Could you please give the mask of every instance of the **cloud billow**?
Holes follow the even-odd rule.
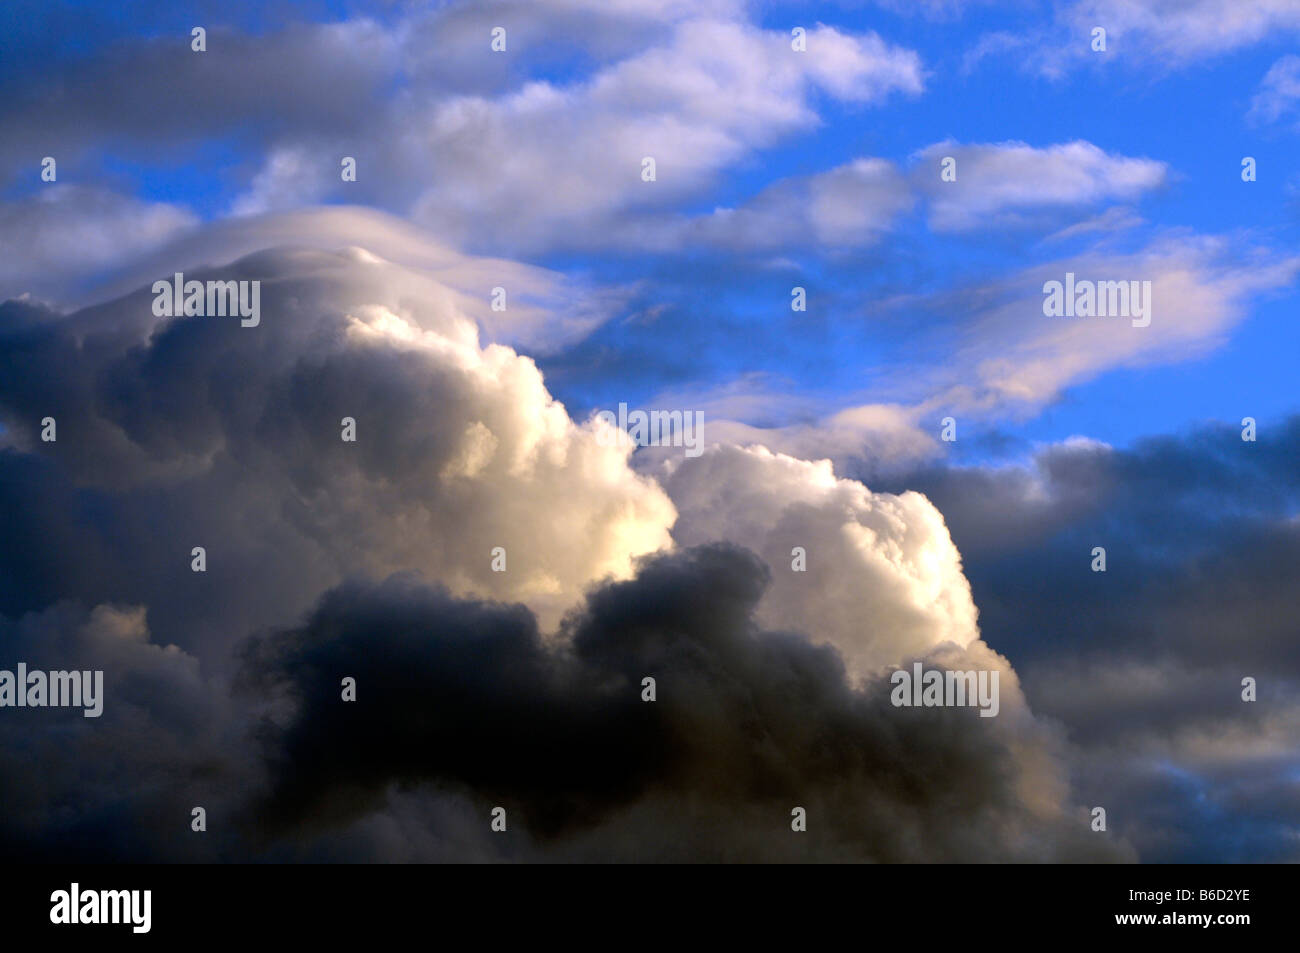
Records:
[[[505,806],[513,827],[478,844],[487,857],[629,860],[834,860],[1124,859],[1124,846],[1092,837],[1085,822],[1049,802],[1060,782],[1051,733],[1024,715],[983,721],[968,709],[894,709],[884,679],[855,691],[836,652],[795,634],[765,631],[752,618],[771,572],[748,551],[716,543],[647,559],[634,579],[602,586],[565,622],[565,640],[549,645],[521,607],[459,600],[400,576],[374,587],[352,582],[328,593],[302,626],[253,640],[244,653],[243,691],[287,700],[260,733],[273,768],[266,806],[255,813],[264,837],[300,838],[380,808],[391,790],[462,796],[475,805],[485,832],[490,807]],[[807,837],[790,831],[790,811],[803,805],[812,819]],[[340,679],[356,677],[357,702],[340,702]],[[641,701],[641,679],[656,678],[657,701]],[[997,658],[946,656],[949,666]]]

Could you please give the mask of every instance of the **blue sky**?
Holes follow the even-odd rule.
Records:
[[[558,247],[544,236],[511,256],[603,284],[638,283],[636,302],[660,310],[653,324],[615,312],[585,340],[540,357],[553,391],[579,416],[621,400],[645,404],[672,394],[754,386],[798,397],[786,403],[776,395],[746,423],[780,424],[853,405],[866,392],[877,402],[895,398],[880,370],[900,370],[919,357],[940,364],[949,356],[944,320],[962,325],[963,294],[1059,255],[1068,244],[1049,240],[1050,233],[1116,208],[1138,220],[1113,238],[1137,250],[1159,233],[1220,236],[1236,251],[1266,248],[1277,258],[1298,245],[1294,113],[1264,122],[1251,109],[1266,74],[1295,44],[1284,29],[1251,43],[1228,35],[1206,48],[1194,33],[1147,36],[1115,19],[1106,54],[1085,49],[1089,38],[1034,3],[1003,7],[937,5],[931,17],[875,4],[831,4],[812,13],[798,5],[765,4],[753,10],[754,24],[778,34],[822,22],[847,35],[873,33],[918,56],[925,90],[849,101],[816,87],[805,93],[815,120],[769,135],[734,161],[716,165],[668,204],[674,214],[701,214],[746,203],[768,186],[871,156],[916,171],[918,150],[946,140],[962,144],[1022,142],[1038,150],[1083,139],[1111,156],[1155,160],[1166,167],[1159,183],[1129,196],[1105,196],[1059,208],[1027,228],[993,221],[955,233],[935,233],[917,208],[872,242],[841,249],[794,243],[765,254],[732,253],[716,248]],[[1241,316],[1195,355],[1142,361],[1138,368],[1108,361],[1014,414],[980,414],[967,433],[997,432],[1023,446],[1083,435],[1117,445],[1211,420],[1274,419],[1294,408],[1295,283],[1278,283],[1233,300]],[[142,133],[139,143],[98,136],[64,164],[61,181],[106,188],[141,202],[167,204],[211,222],[228,214],[266,162],[268,150],[291,140],[267,118],[199,124],[180,137]],[[13,42],[34,33],[7,70],[9,90],[41,98],[20,71],[27,56],[94,73],[96,60],[123,56],[133,43],[172,44],[196,15],[164,4],[123,13],[111,5],[77,4],[64,11],[60,30],[35,30],[32,11],[17,3],[4,12]],[[538,79],[564,90],[611,66],[612,55],[557,34],[508,65],[512,83]],[[273,6],[238,5],[199,12],[214,36],[229,28],[272,47],[283,23]],[[295,19],[324,26],[340,17],[373,16],[381,27],[398,26],[418,8],[318,3],[294,8]],[[880,302],[903,290],[946,295],[943,317],[920,301],[881,313]],[[11,200],[35,196],[43,184],[13,167],[3,187]],[[1030,47],[971,58],[984,37],[1021,36]],[[418,88],[417,66],[397,70],[377,88],[399,96]],[[795,316],[786,307],[790,286],[809,288],[810,310]],[[1246,154],[1258,159],[1258,182],[1242,183],[1239,162]],[[480,254],[498,253],[491,237],[471,236],[464,246]],[[1059,70],[1027,65],[1029,49],[1066,65]],[[347,202],[352,196],[337,186],[313,196],[324,203]],[[364,168],[381,143],[353,141]],[[410,204],[374,195],[380,208],[406,214]],[[988,450],[973,440],[950,449],[966,458]],[[106,67],[106,74],[127,85],[131,76]],[[1053,51],[1083,44],[1086,55]]]

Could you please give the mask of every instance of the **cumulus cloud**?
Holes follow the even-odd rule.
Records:
[[[748,547],[773,567],[772,583],[759,607],[758,619],[770,628],[804,630],[836,647],[853,676],[864,677],[949,641],[962,648],[978,639],[977,614],[955,549],[939,512],[920,493],[876,494],[857,481],[835,478],[830,461],[808,462],[761,448],[718,447],[696,458],[675,461],[663,482],[680,514],[673,535],[678,544],[693,545],[722,537]],[[795,547],[805,550],[807,571],[793,571]]]
[[[395,578],[379,587],[347,586],[329,593],[304,625],[249,644],[246,689],[290,699],[286,713],[262,730],[273,769],[266,802],[256,812],[264,842],[311,840],[323,823],[336,828],[416,793],[441,810],[472,813],[484,831],[490,806],[505,806],[513,834],[454,845],[462,856],[602,860],[792,860],[1131,859],[1126,844],[1092,837],[1081,810],[1066,807],[1055,736],[1028,716],[1011,676],[1003,685],[1004,713],[985,720],[969,709],[904,709],[891,706],[884,677],[858,691],[848,685],[838,654],[793,635],[761,629],[752,616],[770,574],[752,553],[714,544],[653,558],[630,581],[602,586],[566,624],[565,648],[549,647],[519,608],[450,601],[445,593]],[[963,652],[951,646],[931,659],[939,667],[993,667],[1010,676],[1004,661],[977,643]],[[339,675],[352,673],[367,701],[350,708],[337,702]],[[810,819],[806,840],[790,838],[792,807],[804,806]],[[657,679],[657,702],[641,701],[641,681],[648,673]]]
[[[8,490],[30,540],[6,548],[4,557],[15,584],[7,611],[25,610],[57,583],[44,575],[60,564],[67,595],[98,603],[125,589],[153,609],[166,637],[188,646],[209,638],[227,643],[242,628],[285,620],[348,570],[419,569],[463,592],[525,600],[549,617],[568,607],[589,581],[630,572],[632,556],[665,546],[675,513],[662,490],[627,467],[625,450],[574,424],[547,391],[533,361],[502,345],[480,345],[476,328],[449,291],[364,252],[266,252],[218,269],[186,273],[189,279],[262,280],[262,322],[254,329],[217,317],[155,318],[148,289],[62,317],[17,302],[1,306],[0,396]],[[72,552],[59,542],[78,535],[81,506],[104,506],[105,516]],[[192,546],[206,546],[210,571],[192,575],[187,562]],[[43,444],[35,433],[46,415],[58,419],[59,441]],[[493,548],[506,549],[508,572],[491,571]],[[356,419],[356,443],[340,440],[343,417]],[[240,587],[239,607],[228,605],[229,586]]]
[[[487,0],[247,34],[226,29],[210,5],[209,51],[196,55],[164,6],[145,39],[105,25],[112,47],[84,53],[96,14],[55,43],[37,38],[0,70],[0,154],[15,171],[0,265],[0,303],[0,644],[30,666],[105,670],[105,715],[26,709],[0,722],[0,852],[14,859],[141,860],[1110,860],[1221,857],[1294,859],[1297,693],[1291,604],[1298,561],[1294,422],[1246,449],[1233,432],[1124,451],[1077,439],[1005,469],[914,469],[937,452],[938,419],[1015,417],[1102,373],[1199,355],[1225,337],[1255,297],[1294,283],[1300,260],[1226,238],[1164,233],[1134,251],[1128,208],[1170,178],[1164,162],[1106,152],[1090,143],[934,143],[905,166],[865,157],[768,183],[742,176],[712,212],[707,192],[763,151],[817,130],[826,116],[921,93],[927,79],[918,55],[875,34],[812,26],[805,54],[740,0]],[[882,238],[919,204],[941,242],[988,227],[1110,237],[1072,256],[940,292],[887,290],[871,316],[925,328],[851,382],[787,398],[762,370],[699,397],[713,446],[697,459],[621,449],[598,419],[576,424],[534,363],[581,341],[639,292],[459,248],[574,262],[590,251],[690,252],[685,270],[752,255],[782,282],[799,250],[864,273],[888,254]],[[1057,75],[1085,56],[1087,28],[1105,24],[1115,51],[1175,66],[1300,25],[1287,4],[1103,0],[1063,5],[1050,35],[992,35],[970,57],[1042,43],[1027,65]],[[1041,286],[1071,270],[1081,278],[1152,280],[1152,326],[1043,318]],[[891,706],[889,672],[910,662],[1000,675],[1000,714]],[[190,279],[260,280],[262,321],[154,315],[150,285],[179,271]],[[176,175],[177,193],[235,217],[203,225],[184,207],[77,185],[113,163]],[[1283,57],[1264,79],[1252,115],[1271,122],[1291,108],[1294,57]],[[1190,843],[1178,826],[1227,813],[1248,836]],[[25,192],[33,155],[59,158],[60,184]],[[823,272],[828,310],[865,288]],[[1083,804],[1112,804],[1112,834],[1091,832]],[[1258,706],[1240,702],[1238,669],[1262,673]],[[1110,547],[1112,574],[1081,574],[1098,539]],[[208,808],[211,837],[186,837],[192,806]],[[510,835],[489,833],[487,810],[509,808]],[[943,18],[965,3],[929,0],[910,7]],[[490,52],[489,29],[507,26],[510,55]],[[937,158],[958,158],[957,182],[939,182]],[[192,185],[209,173],[222,181],[218,202]],[[807,834],[789,831],[792,806],[809,810]],[[358,182],[339,180],[341,156],[358,159]],[[358,679],[358,704],[339,698],[345,676]],[[192,547],[205,547],[207,572],[191,572]],[[58,441],[39,439],[44,417],[57,419]],[[342,418],[356,420],[357,443],[340,440]],[[14,82],[40,63],[49,83]],[[907,284],[934,287],[912,259]],[[640,700],[645,676],[657,678],[657,701]],[[651,324],[665,303],[629,318]]]
[[[655,482],[551,398],[533,361],[502,345],[481,343],[476,324],[435,280],[361,250],[268,249],[186,277],[262,281],[261,324],[244,329],[235,318],[154,316],[149,288],[62,316],[27,301],[0,305],[0,476],[10,540],[0,555],[0,618],[30,662],[106,669],[108,745],[78,724],[77,761],[55,754],[56,735],[41,727],[24,744],[67,768],[38,780],[15,764],[7,782],[34,790],[3,823],[3,848],[17,858],[54,843],[96,858],[269,859],[645,859],[1132,859],[1124,842],[1094,838],[1071,798],[1059,738],[1030,714],[1009,664],[978,641],[974,608],[941,516],[918,494],[874,494],[818,465],[758,450],[718,449]],[[887,667],[916,658],[935,666],[1000,672],[1000,714],[985,720],[973,710],[894,709]],[[463,827],[500,802],[514,816],[518,839],[486,842]],[[219,836],[180,840],[193,806],[205,806]],[[815,819],[806,842],[789,841],[790,809],[800,805]],[[794,581],[787,548],[806,545],[811,572]],[[339,681],[354,676],[363,705],[341,708]],[[659,679],[659,702],[639,700],[644,675]],[[42,417],[58,419],[58,441],[38,440]],[[191,546],[206,548],[207,572],[190,572]],[[357,419],[357,443],[340,441],[341,417]],[[509,571],[492,572],[491,548],[505,548]],[[125,730],[155,739],[130,748]],[[76,788],[78,770],[100,780]]]

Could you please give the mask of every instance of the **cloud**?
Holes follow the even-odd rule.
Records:
[[[803,459],[826,459],[865,477],[908,470],[939,454],[942,419],[952,415],[960,424],[1027,418],[1071,388],[1118,369],[1156,366],[1194,359],[1215,349],[1249,313],[1251,301],[1292,286],[1300,272],[1300,258],[1243,242],[1240,236],[1207,236],[1165,231],[1132,252],[1102,242],[1080,252],[991,280],[928,294],[903,294],[878,303],[877,321],[896,314],[914,328],[906,349],[873,367],[871,388],[837,398],[789,405],[781,388],[685,390],[693,407],[713,408],[707,431],[709,443],[756,444]],[[1044,283],[1063,280],[1070,271],[1083,281],[1151,281],[1150,325],[1133,327],[1134,317],[1048,317],[1043,314]],[[670,395],[652,401],[665,407],[683,401]]]
[[[116,37],[99,52],[61,64],[56,86],[17,86],[0,118],[0,133],[16,169],[34,154],[52,154],[69,173],[91,174],[100,149],[173,172],[178,163],[202,164],[204,144],[261,154],[260,166],[219,170],[243,186],[229,207],[237,214],[255,214],[323,202],[358,201],[412,216],[456,244],[475,243],[509,251],[599,247],[602,227],[649,208],[670,208],[700,194],[724,169],[791,134],[816,127],[819,95],[858,105],[922,91],[923,77],[918,56],[871,33],[849,34],[821,24],[809,29],[807,53],[793,51],[788,31],[759,30],[738,3],[637,2],[604,4],[575,0],[542,8],[527,3],[449,4],[383,23],[363,17],[344,22],[299,24],[251,36],[210,23],[207,51],[193,52],[187,31],[145,39]],[[560,81],[534,79],[577,57],[578,78]],[[662,170],[654,186],[641,181],[641,160],[654,155]],[[344,183],[338,173],[343,155],[357,159],[357,181]],[[507,51],[492,52],[491,29],[507,28]]]
[[[89,306],[132,293],[174,273],[212,269],[268,248],[281,247],[337,252],[348,249],[353,263],[377,266],[353,270],[375,286],[381,276],[390,284],[387,294],[417,295],[442,303],[475,320],[487,341],[525,348],[540,356],[577,341],[608,319],[629,292],[617,286],[596,287],[581,277],[500,258],[474,256],[460,252],[424,229],[381,211],[352,206],[322,207],[227,219],[166,233],[165,240],[140,245],[129,240],[106,244],[98,269],[79,284],[69,284],[61,263],[78,260],[77,237],[99,226],[83,220],[85,204],[67,205],[58,226],[44,235],[53,267],[37,285],[43,296],[63,308]],[[493,288],[506,289],[505,311],[492,308]],[[113,196],[107,206],[135,208],[128,200]],[[166,218],[165,208],[152,214]]]
[[[1053,226],[1066,217],[1108,201],[1133,201],[1166,183],[1169,169],[1164,162],[1111,155],[1085,140],[1037,148],[1022,142],[962,145],[948,139],[915,152],[908,175],[887,159],[862,157],[821,173],[779,179],[737,207],[715,209],[711,214],[637,219],[629,229],[611,222],[612,242],[666,250],[686,244],[739,252],[789,252],[793,249],[831,251],[866,247],[879,241],[920,199],[926,203],[929,228],[938,233]],[[1103,217],[1074,226],[1081,231],[1115,228],[1123,225]],[[941,181],[941,160],[956,158],[957,181]]]
[[[892,163],[882,159],[861,158],[822,173],[779,180],[739,207],[715,209],[711,214],[674,222],[661,245],[666,248],[675,243],[703,244],[712,248],[742,251],[785,251],[795,247],[834,249],[862,247],[878,241],[892,226],[897,217],[911,208],[914,200],[903,177]]]
[[[1003,283],[982,288],[969,297],[981,302],[975,320],[962,332],[953,365],[969,375],[926,403],[931,409],[983,414],[998,409],[1040,406],[1067,388],[1113,368],[1148,366],[1185,359],[1209,351],[1247,312],[1247,302],[1256,296],[1291,285],[1300,273],[1300,259],[1256,249],[1240,255],[1226,237],[1165,235],[1132,255],[1098,250],[1025,270]],[[1043,316],[1044,284],[1050,280],[1064,281],[1067,272],[1091,281],[1151,281],[1149,326],[1134,326],[1137,317],[1053,318]]]
[[[499,98],[465,97],[431,104],[411,120],[418,131],[407,137],[406,161],[422,168],[437,167],[437,179],[413,176],[426,184],[412,205],[412,217],[452,236],[518,249],[552,246],[589,247],[603,243],[608,230],[623,234],[615,216],[674,206],[711,184],[721,170],[790,134],[817,125],[811,97],[817,89],[848,102],[875,103],[893,92],[918,93],[923,84],[917,55],[889,45],[874,34],[851,36],[823,26],[808,33],[808,53],[791,51],[789,35],[731,22],[699,20],[678,25],[670,42],[614,64],[583,81],[564,86],[537,81]],[[642,159],[655,158],[656,181],[642,181]],[[529,142],[527,158],[520,156],[512,144]]]
[[[1109,40],[1115,39],[1117,53],[1129,52],[1147,62],[1186,64],[1255,44],[1276,33],[1300,29],[1300,9],[1285,0],[1178,0],[1080,0],[1065,9],[1063,21],[1077,29],[1076,36],[1088,37],[1093,26],[1104,26]]]
[[[1270,67],[1252,100],[1250,118],[1264,122],[1273,122],[1288,114],[1300,112],[1300,56],[1289,55],[1281,58]]]
[[[209,32],[206,52],[192,52],[188,28],[171,35],[132,40],[105,48],[93,56],[63,65],[49,83],[23,85],[11,90],[6,109],[0,113],[0,155],[12,169],[33,161],[31,155],[54,155],[61,167],[78,168],[92,157],[95,149],[111,142],[116,154],[146,161],[183,158],[196,143],[227,137],[258,141],[330,130],[333,137],[349,135],[363,125],[371,104],[397,72],[393,35],[369,19],[336,23],[291,25],[281,32],[255,36],[214,27]]]
[[[1046,237],[1044,242],[1055,242],[1064,241],[1092,233],[1116,233],[1148,224],[1130,208],[1114,205],[1098,215],[1068,226]]]
[[[115,598],[147,605],[164,638],[187,647],[224,644],[252,627],[285,621],[348,571],[420,570],[462,592],[525,601],[553,622],[590,581],[631,572],[633,556],[666,546],[675,511],[661,490],[626,466],[627,449],[602,444],[591,427],[578,427],[549,395],[534,362],[503,345],[480,345],[476,329],[450,290],[362,252],[266,251],[221,268],[186,272],[187,279],[261,280],[262,322],[256,329],[219,317],[155,318],[149,289],[62,317],[20,302],[0,306],[0,412],[5,493],[19,516],[3,555],[7,613],[37,609],[51,593],[93,604]],[[42,443],[36,432],[46,415],[58,420],[58,442]],[[189,572],[193,546],[207,548],[208,574]],[[339,439],[344,416],[358,424],[355,444]],[[493,548],[506,549],[508,572],[491,570]],[[101,515],[82,525],[86,506]]]
[[[1088,63],[1124,62],[1134,69],[1174,70],[1190,68],[1207,61],[1263,42],[1277,34],[1300,30],[1300,11],[1288,0],[1075,0],[1057,6],[1052,22],[1044,27],[1015,32],[1002,29],[985,35],[967,57],[968,69],[987,55],[1015,53],[1024,67],[1055,80]],[[1092,50],[1092,30],[1105,28],[1107,47],[1103,53]]]
[[[657,484],[551,398],[534,363],[504,345],[486,344],[450,289],[368,251],[277,247],[187,274],[190,279],[261,280],[261,324],[243,329],[237,319],[154,317],[149,286],[64,316],[27,301],[0,305],[0,479],[9,543],[0,553],[0,623],[33,661],[106,667],[108,746],[79,724],[71,758],[41,729],[23,742],[58,770],[12,767],[6,783],[31,789],[0,828],[0,846],[15,858],[55,849],[98,859],[630,859],[1132,859],[1126,844],[1094,837],[1071,800],[1058,738],[1028,712],[1009,664],[978,641],[974,608],[941,517],[920,495],[876,495],[818,465],[757,450],[718,449]],[[915,657],[941,667],[997,669],[1001,676],[1000,714],[891,706],[886,667]],[[208,234],[211,249],[300,224],[358,221],[343,210],[318,217],[254,218]],[[496,803],[509,805],[517,840],[455,833]],[[186,840],[191,807],[205,806],[217,837]],[[811,572],[796,581],[788,571],[788,541],[808,546]],[[790,809],[799,804],[815,819],[807,841],[790,841]],[[338,683],[354,676],[364,703],[342,712]],[[657,708],[639,701],[640,677],[659,678]],[[38,440],[42,417],[58,419],[57,442]],[[357,419],[357,442],[339,440],[341,417]],[[191,547],[206,548],[207,572],[191,572]],[[505,547],[509,570],[492,572],[491,548]],[[154,739],[132,749],[119,730]],[[406,249],[413,261],[437,251],[417,244]],[[754,544],[761,558],[720,539]]]
[[[931,467],[882,481],[880,491],[905,486],[921,491],[942,511],[962,555],[987,643],[1013,660],[1035,713],[1064,727],[1080,798],[1106,806],[1113,826],[1131,841],[1146,862],[1225,861],[1293,861],[1300,816],[1294,798],[1295,728],[1300,722],[1300,667],[1295,656],[1293,599],[1300,562],[1300,485],[1292,462],[1300,447],[1300,417],[1262,422],[1257,443],[1241,441],[1239,426],[1205,425],[1183,435],[1144,439],[1128,450],[1082,441],[1042,447],[1027,464],[1002,467]],[[1091,571],[1094,546],[1106,547],[1107,572]],[[1257,701],[1242,701],[1242,678],[1256,678]]]
[[[56,671],[73,669],[103,672],[103,708],[99,718],[84,718],[81,708],[6,708],[0,723],[0,793],[7,805],[0,826],[0,854],[14,860],[40,857],[87,862],[214,858],[213,846],[197,835],[187,841],[192,806],[204,806],[218,817],[244,770],[234,753],[240,732],[232,731],[235,716],[227,698],[203,676],[197,659],[173,646],[151,642],[144,606],[101,604],[88,611],[73,602],[61,602],[13,621],[0,615],[0,641],[6,649],[2,667],[12,672],[18,662],[26,662],[29,670]]]
[[[961,569],[960,555],[952,544],[940,513],[920,494],[874,494],[859,482],[835,478],[829,459],[814,463],[756,448],[718,447],[696,458],[674,460],[662,482],[680,514],[673,532],[677,544],[694,545],[713,539],[729,539],[757,552],[773,569],[771,584],[757,615],[768,628],[806,630],[840,651],[851,675],[864,678],[949,641],[962,648],[978,639],[977,614]],[[806,554],[806,571],[793,571],[793,550],[799,546]]]
[[[1051,220],[1061,213],[1108,201],[1131,201],[1165,183],[1169,171],[1164,162],[1113,155],[1084,140],[1039,148],[1020,142],[964,145],[947,140],[927,147],[914,156],[919,162],[913,173],[914,184],[928,197],[930,228],[941,232],[964,231],[994,227],[1022,226]],[[956,181],[940,181],[940,161],[950,156],[956,159]]]
[[[83,289],[126,257],[141,256],[195,229],[198,219],[187,210],[168,203],[148,203],[92,187],[51,183],[29,197],[5,204],[0,210],[0,300],[29,293],[41,298],[65,295],[77,288]]]
[[[756,626],[752,613],[770,576],[760,561],[744,550],[714,544],[644,561],[635,578],[592,591],[585,609],[567,620],[565,647],[550,647],[519,608],[459,602],[398,577],[375,588],[352,584],[330,592],[302,626],[253,642],[246,655],[247,690],[288,697],[290,711],[262,731],[273,772],[260,835],[268,841],[313,840],[323,827],[339,829],[404,797],[424,796],[430,809],[468,813],[486,833],[489,808],[506,807],[510,830],[466,844],[431,843],[437,857],[479,858],[617,860],[790,860],[1131,859],[1126,845],[1091,835],[1082,811],[1066,807],[1053,737],[1019,704],[1013,676],[1003,685],[1004,710],[996,719],[981,719],[970,709],[900,709],[889,704],[886,678],[852,690],[835,651]],[[1005,661],[977,645],[936,655],[934,664],[1005,668]],[[344,672],[357,678],[358,703],[340,703],[338,682]],[[789,830],[792,807],[804,806],[810,819],[806,838]],[[657,678],[657,702],[640,701],[642,677]]]

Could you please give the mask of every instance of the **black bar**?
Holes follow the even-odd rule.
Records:
[[[588,939],[617,946],[641,936],[660,935],[667,944],[704,933],[806,942],[833,929],[866,944],[885,938],[928,943],[935,940],[1140,935],[1146,938],[1204,936],[1227,942],[1259,930],[1286,930],[1295,868],[1286,866],[724,866],[216,866],[51,866],[10,867],[15,882],[0,900],[6,936],[31,935],[82,942],[255,941],[261,939],[328,942],[347,936],[408,935],[424,938],[419,946],[464,945],[519,933],[531,941]],[[150,890],[149,932],[136,934],[130,924],[51,924],[52,894],[75,883],[81,891]],[[1163,917],[1243,915],[1249,923],[1160,923]],[[1116,916],[1154,914],[1154,924],[1116,923]]]

